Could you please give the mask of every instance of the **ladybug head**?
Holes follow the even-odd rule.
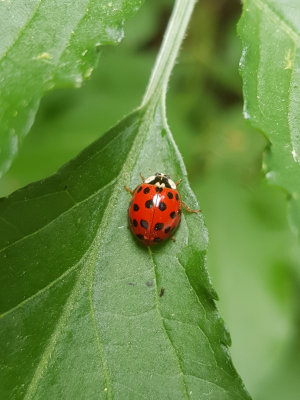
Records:
[[[145,180],[145,183],[150,184],[152,184],[159,187],[164,188],[164,187],[172,189],[176,189],[176,184],[171,180],[169,176],[163,173],[157,173],[153,176],[151,176]]]

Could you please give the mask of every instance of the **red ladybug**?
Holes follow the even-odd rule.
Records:
[[[181,220],[182,205],[190,212],[198,213],[201,210],[191,210],[185,203],[181,201],[180,195],[177,189],[177,185],[179,185],[180,181],[174,183],[167,174],[158,173],[146,179],[142,177],[143,182],[133,191],[126,187],[126,188],[133,196],[128,211],[129,221],[130,227],[133,233],[144,245],[149,246],[160,243],[173,235]]]

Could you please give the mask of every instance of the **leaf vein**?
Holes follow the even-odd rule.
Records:
[[[10,248],[18,244],[26,239],[35,235],[49,226],[66,214],[70,212],[75,208],[90,200],[91,199],[96,196],[104,190],[111,186],[117,179],[118,178],[114,178],[114,179],[100,189],[94,192],[89,196],[83,200],[77,202],[71,207],[63,212],[43,226],[35,231],[21,238],[1,249],[0,250],[0,254],[9,248]]]
[[[37,388],[38,383],[44,372],[47,367],[49,359],[55,347],[58,338],[62,332],[64,326],[71,313],[73,304],[76,297],[79,291],[81,282],[82,282],[85,276],[85,268],[83,268],[78,279],[73,288],[62,310],[61,315],[58,320],[51,335],[47,345],[39,362],[37,365],[35,372],[24,397],[24,400],[32,399],[35,392]]]
[[[12,43],[6,50],[0,58],[0,62],[6,57],[7,57],[8,52],[11,50],[20,39],[23,35],[26,29],[35,17],[38,10],[42,3],[42,0],[38,0],[33,10],[33,13],[31,14],[26,22],[20,30],[14,41]]]
[[[294,27],[289,25],[288,21],[285,20],[283,16],[278,13],[278,11],[274,10],[271,6],[267,1],[256,0],[252,0],[256,7],[260,9],[261,10],[266,11],[275,22],[276,23],[280,22],[279,23],[279,25],[284,32],[293,40],[299,45],[300,41],[300,36],[299,32],[296,31]],[[277,23],[276,26],[278,26]]]
[[[87,249],[87,250],[76,264],[74,264],[71,268],[67,269],[64,273],[41,289],[12,308],[0,315],[0,319],[1,319],[20,308],[24,306],[29,302],[33,300],[37,296],[41,295],[47,291],[52,287],[58,283],[64,278],[66,277],[78,267],[83,260],[89,249]]]
[[[109,399],[112,399],[112,392],[108,371],[108,369],[104,355],[103,346],[101,342],[97,326],[97,322],[95,316],[94,304],[93,299],[93,286],[94,280],[93,267],[93,263],[91,263],[90,274],[89,297],[89,305],[90,313],[92,321],[93,329],[95,335],[97,346],[98,351],[100,358],[100,362],[103,368],[106,383],[107,395]]]

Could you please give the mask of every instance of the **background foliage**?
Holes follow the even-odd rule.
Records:
[[[287,223],[285,194],[276,188],[268,186],[261,179],[262,153],[266,143],[261,134],[253,130],[242,120],[241,80],[237,71],[241,48],[236,32],[236,23],[242,10],[239,1],[206,1],[200,2],[196,8],[180,59],[172,78],[168,98],[168,120],[176,141],[184,157],[191,183],[204,211],[211,240],[208,255],[208,268],[220,298],[219,307],[232,336],[232,354],[235,365],[254,399],[296,399],[299,392],[297,376],[300,372],[299,337],[299,284],[295,271],[298,267],[299,251]],[[149,76],[173,2],[169,0],[146,2],[140,13],[127,23],[125,41],[116,49],[106,49],[101,61],[90,81],[79,91],[61,90],[49,94],[43,101],[35,124],[12,168],[0,183],[0,194],[5,195],[29,182],[47,176],[113,125],[139,103]],[[279,389],[274,382],[280,382]]]

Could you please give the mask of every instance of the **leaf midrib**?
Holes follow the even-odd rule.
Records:
[[[180,358],[171,338],[166,328],[164,321],[164,319],[161,313],[159,306],[158,290],[157,281],[157,267],[153,257],[152,251],[149,246],[148,248],[148,252],[153,269],[154,281],[154,298],[155,308],[159,318],[160,319],[163,330],[164,331],[172,349],[176,360],[177,360],[177,365],[180,372],[180,379],[182,383],[185,398],[188,399],[190,398],[184,378],[184,374]]]
[[[112,394],[108,370],[103,352],[101,340],[101,334],[97,328],[97,324],[95,318],[95,313],[93,299],[93,295],[94,277],[96,265],[95,258],[98,252],[101,251],[101,241],[106,237],[105,232],[108,227],[118,199],[119,185],[116,184],[110,197],[110,200],[105,210],[97,231],[95,239],[90,247],[91,251],[90,254],[91,260],[89,293],[90,309],[93,322],[93,326],[98,346],[98,350],[101,364],[102,364],[108,391],[107,392],[109,399],[112,399]],[[155,105],[150,102],[147,107],[149,107],[143,116],[141,124],[138,129],[136,136],[131,146],[131,150],[129,151],[119,174],[116,180],[126,183],[127,170],[132,171],[136,162],[137,162],[139,154],[139,148],[142,148],[147,136],[148,129],[144,129],[150,127],[152,119],[148,116],[155,112],[156,103]]]

